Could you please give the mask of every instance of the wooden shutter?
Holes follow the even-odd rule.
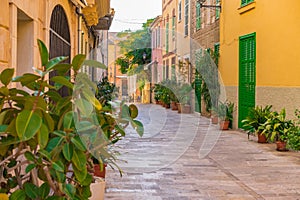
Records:
[[[201,11],[200,2],[197,1],[196,8],[196,30],[199,30],[201,27]]]
[[[239,128],[242,128],[242,124],[241,121],[247,117],[248,113],[250,108],[255,106],[255,98],[256,78],[256,33],[251,34],[240,37],[239,46],[239,104],[238,102],[239,108]]]

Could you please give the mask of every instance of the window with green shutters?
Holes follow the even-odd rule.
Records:
[[[185,31],[184,32],[186,37],[188,35],[189,31],[188,32],[189,26],[189,0],[185,0]]]
[[[241,6],[244,6],[252,2],[254,2],[254,0],[241,0]]]
[[[215,43],[214,46],[214,51],[215,63],[218,67],[219,56],[220,43],[219,45],[219,43]]]
[[[249,109],[255,106],[256,74],[256,33],[251,33],[253,34],[246,35],[239,38],[239,103],[238,101],[239,125],[238,123],[239,128],[242,128],[242,123],[240,122],[248,116]]]
[[[201,27],[201,8],[200,3],[201,2],[197,1],[196,6],[196,30],[199,30]]]
[[[166,27],[166,53],[170,52],[169,51],[169,22],[167,22]]]
[[[175,16],[173,16],[172,19],[172,37],[174,41],[175,38]]]
[[[215,18],[218,19],[220,18],[220,8],[216,8],[216,14]],[[219,6],[220,6],[220,0],[216,0],[216,5]]]

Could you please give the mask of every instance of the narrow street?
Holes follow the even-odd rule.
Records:
[[[235,131],[219,131],[216,125],[212,125],[208,119],[194,114],[179,114],[175,111],[167,110],[158,105],[144,105],[139,106],[139,118],[145,126],[145,134],[143,138],[139,138],[137,134],[129,129],[129,133],[119,146],[121,160],[125,160],[129,163],[121,162],[120,166],[124,171],[122,178],[117,171],[108,170],[106,180],[106,194],[105,199],[126,200],[135,199],[144,200],[162,200],[215,199],[258,199],[291,200],[300,199],[300,157],[294,152],[276,152],[274,144],[257,144],[255,136],[248,140],[246,134]]]

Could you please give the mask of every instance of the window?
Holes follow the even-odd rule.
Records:
[[[172,37],[174,41],[175,38],[175,14],[172,18]]]
[[[157,46],[160,47],[161,46],[160,41],[160,36],[161,38],[160,33],[160,27],[159,25],[157,32]]]
[[[200,3],[201,2],[197,1],[196,6],[196,30],[199,30],[201,27],[201,8]]]
[[[166,53],[170,52],[169,51],[169,22],[167,22],[166,27]]]
[[[216,14],[215,18],[218,19],[219,19],[220,15],[220,8],[216,8]],[[216,0],[216,5],[219,6],[220,6],[220,0]]]
[[[254,1],[255,0],[241,0],[241,6],[244,6]]]
[[[166,61],[163,61],[163,80],[165,80],[165,69]]]
[[[189,24],[189,0],[185,0],[185,36],[187,36],[189,31],[188,32]]]
[[[180,4],[182,4],[180,0],[178,7],[178,21],[181,21],[182,17],[182,5]]]
[[[251,33],[253,34],[246,35],[239,38],[239,99],[238,106],[239,112],[238,110],[239,118],[239,128],[243,127],[241,121],[247,117],[249,110],[249,108],[253,108],[255,105],[256,78],[256,33]]]
[[[176,59],[174,56],[171,61],[172,62],[171,69],[171,80],[176,80],[176,70],[175,63]]]
[[[215,63],[218,67],[219,56],[220,43],[219,45],[219,43],[215,43],[214,46],[214,51]]]
[[[165,79],[169,80],[169,60],[166,60],[166,74],[164,75],[166,75]]]

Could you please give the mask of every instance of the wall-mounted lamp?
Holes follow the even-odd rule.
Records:
[[[204,4],[206,0],[198,0],[196,1],[200,3],[200,8],[204,7],[205,8],[219,8],[221,11],[221,5],[204,5]]]

